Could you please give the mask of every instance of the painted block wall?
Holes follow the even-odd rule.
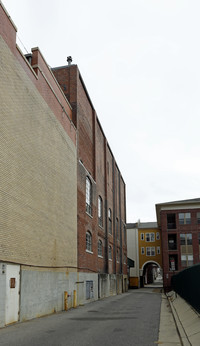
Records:
[[[3,327],[5,324],[5,305],[6,287],[6,264],[4,263],[0,263],[0,293],[1,291],[0,300],[0,327]]]
[[[1,106],[0,119],[1,123],[0,136],[0,156],[1,160],[0,181],[0,235],[1,239],[0,260],[23,264],[29,264],[49,266],[57,266],[68,265],[77,268],[77,178],[76,147],[44,99],[1,36],[0,37],[0,47],[1,53],[0,76],[1,83],[0,90],[0,102]]]

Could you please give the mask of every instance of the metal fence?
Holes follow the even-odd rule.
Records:
[[[189,268],[185,269],[172,277],[171,284],[172,282],[172,289],[177,293],[193,307],[196,311],[200,313],[200,263]]]

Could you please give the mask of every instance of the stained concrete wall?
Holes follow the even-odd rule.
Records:
[[[68,309],[73,308],[73,302],[74,290],[76,291],[77,299],[77,305],[81,305],[98,299],[98,274],[71,272],[67,270],[46,270],[37,268],[23,268],[21,272],[21,289],[20,312],[20,321],[22,321],[64,310],[64,292],[67,291],[68,295]],[[86,299],[86,281],[93,281],[94,293],[94,297],[91,299]]]

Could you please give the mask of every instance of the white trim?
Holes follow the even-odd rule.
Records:
[[[142,266],[141,270],[143,270],[145,265],[149,263],[153,263],[157,265],[161,270],[162,268],[159,263],[154,260],[148,260],[150,261],[146,261]]]
[[[93,254],[93,252],[86,249],[86,252],[92,254]]]

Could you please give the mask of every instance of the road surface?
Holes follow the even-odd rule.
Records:
[[[158,289],[148,288],[142,288],[144,289],[132,290],[126,293],[87,304],[85,306],[48,316],[17,324],[0,329],[0,345],[5,346],[100,346],[153,346],[158,340],[160,314],[161,294]]]

